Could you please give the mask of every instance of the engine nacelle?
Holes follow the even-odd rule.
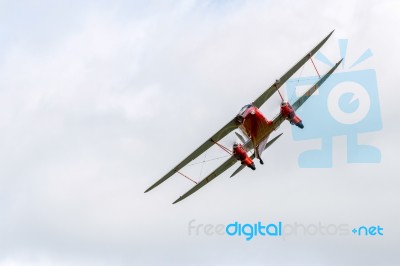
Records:
[[[233,149],[233,154],[237,160],[241,161],[241,164],[245,165],[254,170],[256,169],[253,160],[248,156],[246,151],[243,146],[244,145],[238,144],[234,144]]]
[[[282,102],[281,105],[281,113],[285,118],[289,120],[290,123],[295,125],[302,129],[304,128],[304,126],[301,119],[296,115],[294,110],[291,105],[287,102]]]

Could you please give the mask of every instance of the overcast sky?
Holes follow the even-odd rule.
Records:
[[[398,30],[400,19],[400,3],[395,1],[171,1],[0,1],[0,265],[267,265],[396,265],[400,264],[399,245],[400,204],[398,171],[399,93],[398,79],[400,36]],[[144,190],[163,175],[235,115],[242,106],[252,101],[334,28],[336,32],[321,50],[332,62],[340,60],[338,39],[348,39],[346,63],[338,72],[352,71],[347,67],[369,48],[374,55],[352,70],[374,69],[377,79],[382,130],[357,135],[361,143],[372,145],[380,150],[382,158],[379,164],[347,164],[346,159],[346,136],[333,137],[333,168],[301,168],[298,163],[299,153],[322,145],[320,140],[295,141],[292,136],[292,128],[287,122],[277,130],[285,134],[263,154],[265,166],[258,165],[255,172],[246,169],[230,180],[231,169],[187,199],[175,205],[170,204],[194,185],[179,174],[145,195]],[[354,226],[384,226],[384,236],[371,237],[339,236],[293,236],[287,239],[259,238],[247,242],[240,237],[188,235],[188,223],[194,219],[196,224],[254,223],[258,221],[312,224],[348,224],[350,229]],[[271,119],[278,113],[279,97],[275,95],[261,109]],[[187,172],[199,181],[222,160]],[[297,78],[316,74],[309,62]],[[330,67],[316,60],[319,70],[324,73]],[[228,135],[223,144],[230,145],[236,138]],[[308,117],[301,117],[306,127]]]

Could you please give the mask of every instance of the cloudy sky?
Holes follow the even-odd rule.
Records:
[[[399,94],[398,78],[400,37],[397,27],[400,22],[400,4],[395,1],[252,1],[0,1],[0,265],[244,265],[399,265],[400,205],[398,170]],[[246,169],[233,179],[228,179],[233,168],[187,199],[175,205],[170,204],[194,184],[179,175],[145,195],[143,191],[234,116],[242,106],[252,101],[334,28],[336,32],[321,50],[332,62],[340,60],[339,39],[349,39],[345,63],[337,72],[371,69],[376,73],[382,130],[357,135],[360,143],[372,145],[381,151],[381,162],[372,164],[349,164],[346,160],[346,135],[333,137],[333,168],[301,168],[297,160],[302,152],[322,145],[320,140],[294,141],[292,127],[287,122],[278,129],[285,135],[263,154],[265,163],[254,172]],[[257,238],[249,241],[236,237],[188,233],[191,220],[193,225],[268,222],[282,221],[289,224],[344,224],[349,227],[379,225],[384,227],[384,236],[355,237],[350,233],[344,236],[300,235],[284,238]],[[261,109],[270,119],[278,113],[279,99],[276,95]],[[222,160],[210,165],[187,171],[198,181]],[[374,55],[352,69],[346,68],[369,48]],[[296,77],[315,75],[309,62]],[[330,67],[316,60],[320,72],[326,72]],[[235,138],[228,135],[223,144],[230,145]],[[206,158],[220,155],[214,150]],[[302,116],[307,128],[307,116]]]

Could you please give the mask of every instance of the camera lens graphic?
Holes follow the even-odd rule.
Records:
[[[359,84],[360,83],[346,81],[348,82],[342,82],[336,86],[332,89],[328,96],[328,109],[331,116],[339,123],[348,125],[357,123],[363,120],[367,115],[370,109],[370,98],[369,94],[364,87]]]

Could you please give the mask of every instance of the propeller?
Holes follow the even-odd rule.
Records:
[[[235,143],[245,144],[247,141],[247,137],[242,136],[241,134],[235,131],[235,136],[233,136],[231,135],[229,140],[228,142],[231,148]]]
[[[235,134],[239,140],[240,140],[242,144],[245,144],[247,141],[244,137],[237,132],[235,130]]]

